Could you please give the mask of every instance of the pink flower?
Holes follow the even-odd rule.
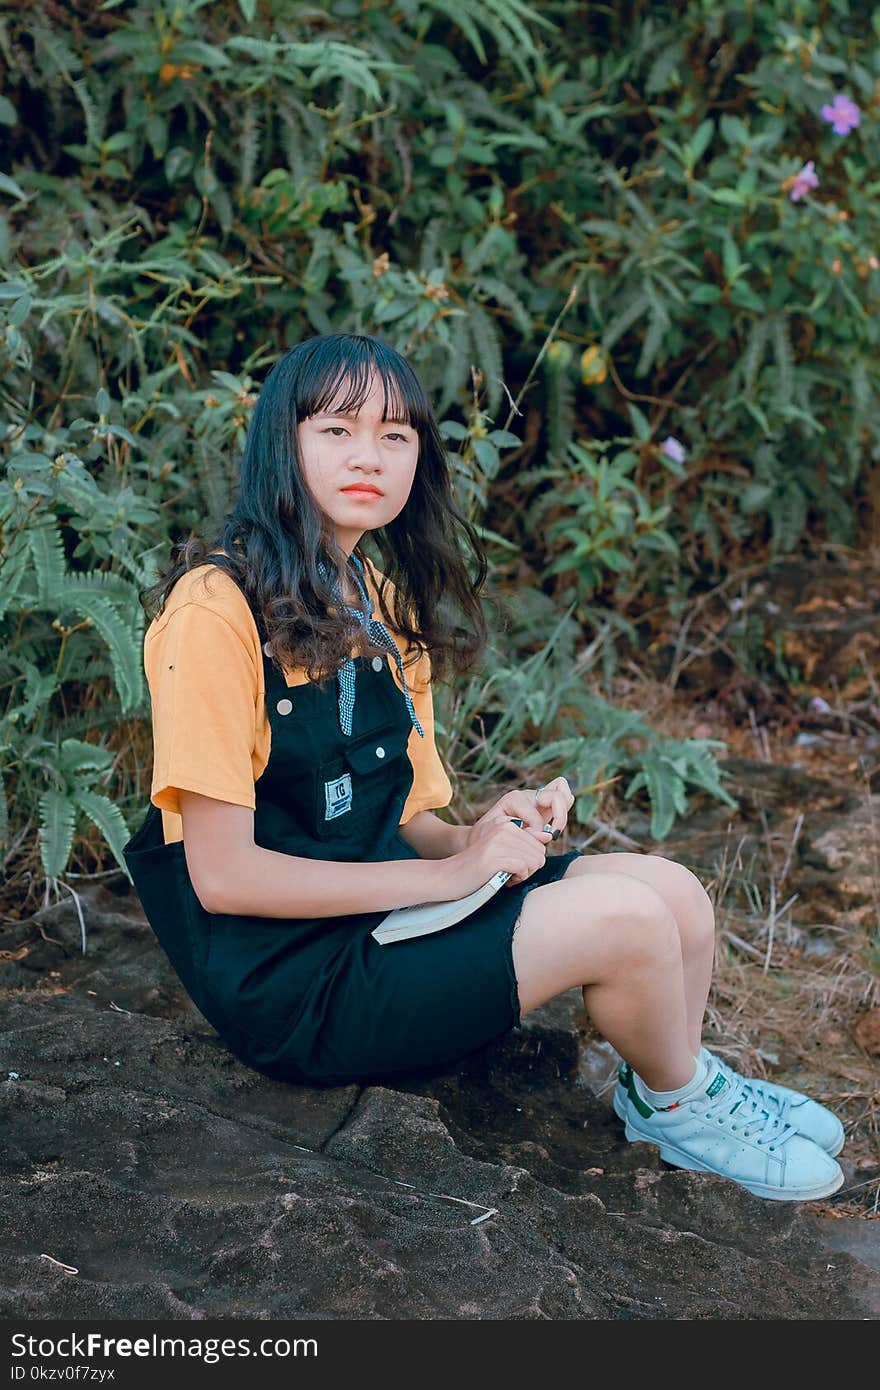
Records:
[[[842,93],[837,93],[834,98],[832,103],[823,105],[821,109],[821,117],[831,124],[833,129],[836,134],[845,136],[860,124],[860,109],[850,97]]]
[[[676,438],[670,435],[660,445],[661,452],[669,458],[675,463],[682,464],[686,457],[686,451],[684,445]]]
[[[801,169],[794,177],[789,197],[793,201],[798,201],[807,194],[810,189],[815,189],[818,185],[819,181],[814,169],[814,161],[810,160],[803,165]]]

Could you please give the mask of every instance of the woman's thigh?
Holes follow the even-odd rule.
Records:
[[[680,956],[679,931],[669,906],[654,886],[629,874],[606,871],[592,875],[587,883],[582,875],[571,874],[574,863],[560,880],[536,888],[527,894],[511,941],[521,1014],[573,987],[608,981],[630,966],[636,967],[648,961]]]

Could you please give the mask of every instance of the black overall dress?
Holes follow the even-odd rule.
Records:
[[[182,840],[164,844],[161,811],[151,803],[141,825],[122,851],[149,922],[188,994],[230,1049],[242,1062],[277,1080],[330,1085],[372,1081],[452,1063],[519,1024],[519,1005],[511,951],[512,932],[527,891],[560,878],[578,851],[548,857],[543,868],[524,883],[500,891],[476,913],[443,932],[382,946],[370,934],[385,912],[307,919],[209,913],[201,904],[190,881]],[[414,776],[406,750],[412,722],[386,656],[356,658],[356,699],[351,736],[340,730],[336,679],[290,687],[264,650],[266,705],[272,732],[268,764],[255,784],[255,844],[286,854],[329,861],[380,861],[419,858],[398,832],[399,819]]]

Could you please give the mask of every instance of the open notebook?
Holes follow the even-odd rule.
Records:
[[[500,871],[477,890],[457,900],[430,902],[397,909],[386,915],[371,933],[379,944],[387,944],[435,932],[453,925],[472,913],[486,902],[499,890],[511,875],[505,871]]]
[[[387,944],[439,931],[453,925],[474,912],[486,902],[499,890],[511,875],[505,871],[499,871],[481,887],[462,898],[449,901],[435,901],[399,908],[386,915],[371,934],[379,944]],[[518,818],[511,818],[514,824],[521,826],[523,822]]]

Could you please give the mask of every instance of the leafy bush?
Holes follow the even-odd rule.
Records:
[[[0,176],[3,491],[0,495],[0,682],[10,694],[0,730],[6,787],[22,820],[40,814],[44,872],[54,876],[69,850],[76,816],[38,800],[50,789],[97,823],[117,856],[121,828],[108,806],[136,802],[131,765],[117,797],[96,801],[80,744],[112,753],[122,716],[147,713],[135,659],[141,635],[134,593],[172,537],[220,513],[261,375],[286,346],[312,332],[341,328],[378,333],[408,354],[432,391],[452,444],[461,498],[503,562],[516,553],[524,579],[586,631],[607,620],[606,676],[647,595],[682,598],[749,551],[858,541],[876,521],[871,502],[878,454],[878,139],[880,18],[852,0],[678,0],[585,7],[568,0],[533,8],[519,0],[408,0],[392,6],[341,0],[325,10],[284,0],[77,0],[8,11],[0,22],[5,68],[0,105],[8,152]],[[588,739],[597,709],[579,712]]]

